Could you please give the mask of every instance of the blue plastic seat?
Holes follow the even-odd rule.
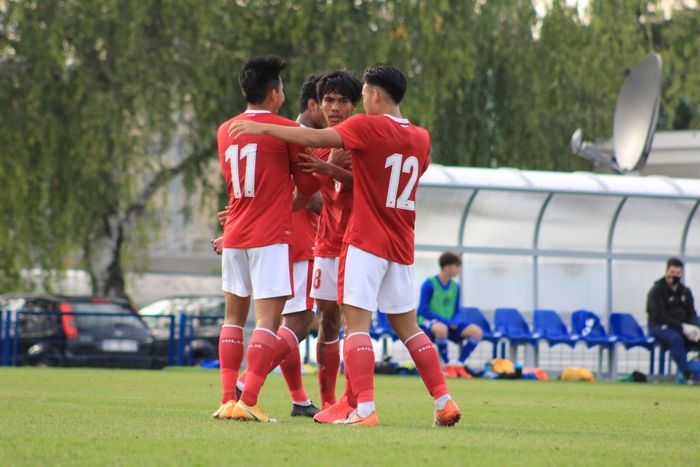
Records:
[[[573,348],[579,340],[579,335],[569,333],[564,323],[558,314],[552,310],[540,310],[534,310],[533,327],[535,332],[541,334],[543,339],[547,341],[550,347],[560,344],[568,345]]]
[[[642,347],[652,351],[656,340],[651,336],[646,335],[634,317],[628,313],[611,313],[609,317],[609,326],[610,334],[617,337],[618,339],[625,347],[628,350],[634,347]]]
[[[541,335],[538,333],[531,332],[527,323],[519,311],[514,308],[499,308],[495,310],[494,317],[495,330],[500,333],[510,341],[511,345],[536,345]]]
[[[620,313],[618,312],[609,314],[609,328],[610,334],[616,336],[623,345],[628,350],[635,347],[641,347],[647,349],[650,353],[649,374],[654,374],[655,339],[651,336],[647,336],[635,318],[630,313]]]
[[[618,340],[617,336],[609,336],[606,332],[599,317],[593,312],[588,310],[577,310],[571,314],[571,325],[572,333],[578,335],[583,342],[585,342],[588,348],[599,346],[609,349],[613,347]]]
[[[452,320],[457,324],[461,324],[468,325],[473,324],[481,328],[483,335],[483,340],[494,343],[494,344],[504,337],[502,332],[493,332],[490,324],[479,308],[473,307],[462,307]]]

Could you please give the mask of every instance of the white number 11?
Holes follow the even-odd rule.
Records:
[[[249,143],[242,148],[239,155],[239,145],[230,145],[225,152],[226,158],[230,160],[231,170],[231,176],[232,186],[235,198],[248,197],[254,197],[255,193],[255,170],[257,147],[257,143]],[[244,185],[245,195],[242,194],[239,176],[239,168],[238,163],[240,156],[240,160],[247,159],[246,163]]]
[[[386,207],[415,211],[415,201],[408,199],[418,178],[418,172],[419,166],[418,159],[414,156],[410,156],[403,160],[404,155],[396,153],[386,158],[385,168],[391,167],[391,171],[386,201]],[[399,181],[401,172],[406,173],[410,173],[410,177],[405,187],[397,199]]]

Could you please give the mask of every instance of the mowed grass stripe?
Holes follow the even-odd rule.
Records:
[[[308,419],[289,418],[290,402],[282,377],[271,375],[260,398],[267,412],[281,421],[272,425],[216,421],[209,419],[220,398],[218,371],[178,368],[158,371],[67,369],[1,368],[0,372],[0,465],[282,465],[502,465],[694,465],[697,460],[697,445],[700,435],[700,388],[660,384],[580,383],[517,381],[450,380],[451,392],[464,411],[463,421],[452,429],[432,429],[432,403],[418,377],[378,376],[375,384],[381,427],[371,428],[316,425]],[[313,400],[318,401],[316,378],[311,375],[304,380]]]

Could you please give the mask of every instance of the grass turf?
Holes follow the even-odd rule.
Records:
[[[281,420],[276,425],[214,421],[209,416],[218,404],[219,391],[218,371],[194,369],[171,369],[160,371],[12,368],[0,368],[0,465],[283,465],[450,465],[581,465],[600,464],[695,465],[698,458],[697,443],[700,436],[700,388],[660,384],[584,383],[517,381],[450,380],[451,392],[463,410],[463,419],[454,429],[432,429],[432,404],[418,377],[378,376],[375,387],[381,427],[320,426],[307,419],[293,419],[288,416],[290,405],[282,377],[271,375],[260,399],[269,414]],[[304,378],[313,399],[318,400],[315,377]]]

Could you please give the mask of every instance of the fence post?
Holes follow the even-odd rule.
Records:
[[[195,316],[189,316],[188,319],[188,326],[187,341],[190,345],[194,338],[194,330],[193,321],[198,318]],[[193,354],[192,347],[193,346],[189,345],[189,352],[187,352],[187,365],[192,367],[193,363]]]
[[[4,321],[5,312],[0,309],[0,366],[5,366],[5,334],[4,329],[5,319]]]
[[[11,312],[7,311],[7,316],[5,320],[4,336],[3,343],[3,360],[2,364],[5,366],[10,366],[11,339],[11,328],[13,323],[12,318]]]
[[[169,335],[167,357],[167,365],[171,366],[175,365],[176,361],[176,351],[175,328],[175,315],[170,314],[169,319]]]
[[[177,363],[180,367],[185,365],[185,343],[187,327],[187,315],[184,313],[179,313],[179,335],[178,342]]]
[[[17,358],[19,343],[19,327],[21,311],[17,311],[15,315],[14,326],[12,338],[12,366],[17,366]]]

